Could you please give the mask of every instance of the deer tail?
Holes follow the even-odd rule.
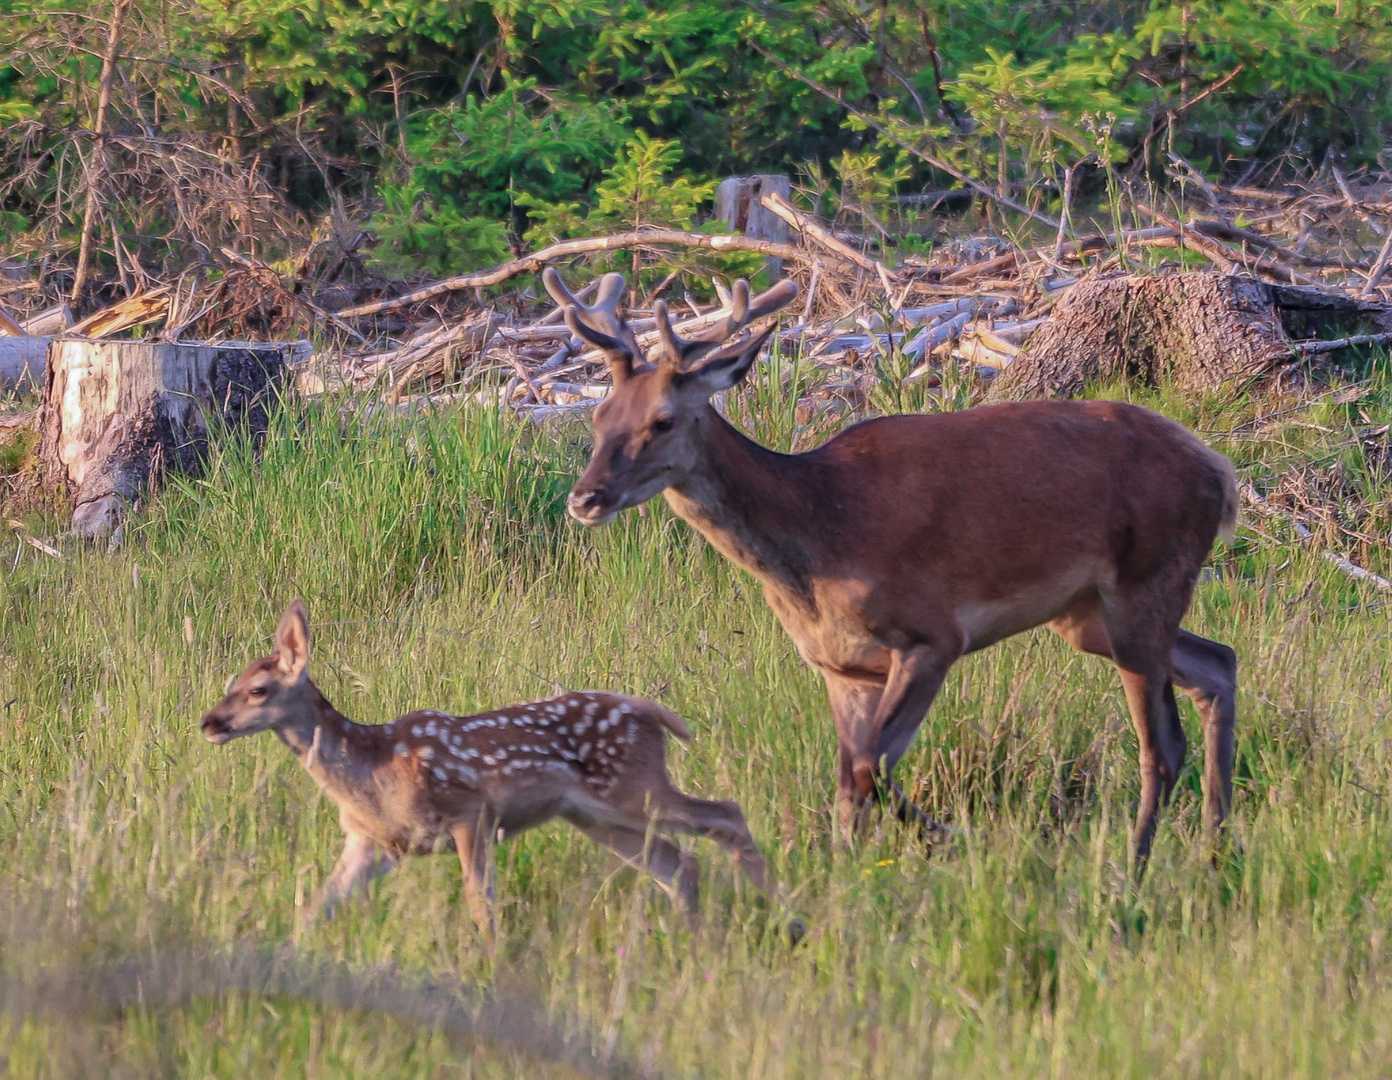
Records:
[[[1234,540],[1238,519],[1240,503],[1236,470],[1231,460],[1225,455],[1215,452],[1220,469],[1222,489],[1222,507],[1219,525],[1219,535],[1225,542],[1230,543]]]
[[[635,698],[635,703],[640,703],[650,710],[661,723],[675,736],[684,741],[691,741],[693,737],[692,733],[683,719],[674,712],[655,702]]]

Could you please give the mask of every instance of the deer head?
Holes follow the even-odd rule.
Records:
[[[699,427],[706,422],[709,397],[742,381],[773,329],[726,344],[729,338],[750,323],[787,305],[798,293],[797,283],[788,278],[751,300],[746,281],[735,282],[730,312],[720,324],[696,340],[681,339],[674,331],[664,302],[654,305],[660,342],[646,358],[619,308],[626,282],[620,273],[603,277],[593,306],[581,305],[552,268],[542,274],[547,291],[564,309],[567,324],[575,334],[603,351],[613,378],[613,389],[593,414],[595,438],[590,464],[567,498],[569,513],[586,526],[611,521],[621,510],[645,502],[666,488],[680,484],[699,464]]]
[[[295,599],[287,607],[275,634],[275,653],[252,664],[230,684],[222,700],[202,717],[201,728],[209,742],[221,743],[289,723],[303,715],[311,687],[306,671],[310,639],[307,615],[301,600]]]

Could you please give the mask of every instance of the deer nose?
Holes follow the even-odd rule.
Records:
[[[212,740],[227,733],[228,729],[227,721],[213,712],[209,712],[202,718],[200,726],[205,737]]]
[[[581,522],[590,522],[604,514],[608,508],[609,500],[605,494],[597,489],[584,489],[577,487],[568,494],[567,507],[570,514]]]

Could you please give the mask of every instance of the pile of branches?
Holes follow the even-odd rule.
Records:
[[[945,364],[967,370],[983,387],[1014,362],[1034,334],[1057,320],[1055,314],[1080,284],[1146,272],[1179,271],[1202,260],[1219,272],[1293,289],[1311,289],[1317,307],[1326,295],[1348,298],[1358,310],[1372,310],[1389,301],[1392,233],[1382,230],[1381,249],[1367,257],[1349,252],[1350,219],[1379,227],[1377,215],[1392,208],[1392,187],[1354,189],[1345,181],[1341,190],[1265,192],[1205,185],[1206,207],[1183,218],[1141,204],[1136,211],[1150,220],[1133,228],[1074,237],[1061,225],[1051,243],[1019,247],[993,237],[949,244],[930,259],[909,257],[892,267],[861,244],[770,194],[761,203],[789,225],[789,242],[658,229],[567,241],[484,271],[436,282],[403,295],[342,308],[335,317],[365,328],[383,317],[429,312],[429,322],[400,341],[344,351],[339,375],[351,386],[383,386],[395,403],[415,390],[453,387],[459,396],[508,404],[525,416],[547,417],[585,410],[606,393],[607,375],[599,353],[571,335],[555,311],[540,306],[532,292],[515,293],[507,304],[473,305],[458,316],[441,307],[449,298],[489,288],[556,263],[620,249],[668,253],[674,248],[747,251],[774,259],[802,285],[801,299],[785,316],[774,343],[822,370],[817,382],[825,399],[861,403],[890,360],[902,381],[937,380]],[[729,304],[723,281],[714,280],[718,301],[705,304],[675,293],[675,276],[650,293],[632,298],[628,314],[643,343],[657,340],[651,305],[660,295],[684,317],[677,332],[696,337],[720,320]],[[1392,339],[1392,334],[1375,333],[1281,345],[1292,359]]]
[[[1018,246],[991,236],[946,244],[930,258],[908,257],[891,266],[870,238],[838,233],[773,191],[761,197],[762,208],[786,225],[786,240],[652,228],[560,242],[489,269],[423,285],[401,295],[382,297],[392,283],[352,273],[352,288],[339,283],[365,234],[348,230],[275,267],[223,247],[224,272],[204,280],[144,283],[128,297],[90,316],[72,331],[98,336],[146,325],[163,340],[318,336],[329,343],[309,384],[383,388],[393,404],[421,391],[503,404],[537,418],[585,410],[606,393],[607,372],[598,353],[576,338],[534,290],[533,277],[544,267],[620,251],[669,257],[675,252],[760,254],[802,285],[801,297],[780,326],[775,345],[818,368],[821,397],[861,405],[889,369],[900,382],[937,381],[945,364],[967,371],[983,388],[1060,322],[1055,314],[1081,283],[1190,267],[1202,260],[1221,273],[1348,298],[1368,306],[1386,304],[1392,291],[1392,231],[1383,224],[1392,208],[1392,184],[1352,183],[1336,171],[1337,183],[1271,191],[1214,185],[1193,172],[1188,178],[1202,205],[1184,215],[1136,203],[1134,227],[1079,236],[1062,221],[1049,242]],[[677,332],[696,337],[719,321],[729,302],[724,281],[715,279],[716,303],[701,303],[678,291],[682,280],[675,272],[645,296],[632,296],[628,313],[643,342],[657,339],[651,304],[660,297],[683,316]],[[1297,343],[1287,350],[1295,358],[1392,338],[1376,333]],[[1364,249],[1357,239],[1371,233],[1380,247]]]

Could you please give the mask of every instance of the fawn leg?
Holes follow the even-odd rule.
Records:
[[[481,814],[478,818],[453,824],[451,830],[460,862],[464,892],[471,916],[482,938],[491,945],[494,939],[493,903],[495,890],[491,858],[493,842],[493,825],[486,815]]]
[[[669,895],[680,899],[688,915],[694,918],[699,913],[699,866],[697,861],[666,838],[647,834],[644,830],[620,825],[576,824],[578,828],[596,842],[610,849],[626,864],[646,871],[659,882]]]
[[[318,893],[311,909],[309,920],[319,917],[330,919],[341,902],[357,889],[392,868],[394,861],[385,858],[378,860],[375,856],[375,844],[370,837],[359,833],[347,833],[345,845],[335,868]]]
[[[733,801],[700,799],[670,787],[665,791],[651,792],[653,821],[659,827],[710,838],[735,855],[744,874],[761,893],[769,895],[768,874],[765,860],[752,835],[739,805]]]

